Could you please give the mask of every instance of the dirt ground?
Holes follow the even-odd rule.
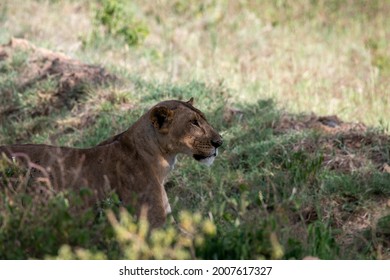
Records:
[[[293,150],[314,153],[319,150],[323,153],[324,159],[322,164],[326,168],[344,173],[361,172],[368,175],[369,167],[373,167],[381,172],[390,173],[389,159],[390,136],[380,131],[376,131],[361,123],[353,123],[345,122],[335,115],[329,116],[318,116],[314,114],[297,116],[284,114],[275,125],[275,132],[281,134],[313,130],[318,133],[317,137],[307,137],[294,145]],[[377,197],[361,209],[352,213],[344,210],[345,198],[325,198],[320,204],[331,206],[332,211],[324,215],[334,222],[335,227],[341,229],[340,233],[335,237],[343,249],[352,246],[359,246],[364,247],[368,239],[366,235],[370,232],[374,241],[377,240],[377,236],[389,235],[387,231],[388,226],[387,221],[385,227],[379,226],[381,217],[387,217],[390,213],[390,199],[382,197]],[[377,245],[377,255],[384,259],[390,259],[390,255],[379,241]],[[307,211],[309,216],[316,217],[317,213],[315,207],[310,207]],[[384,246],[389,247],[390,243]]]
[[[41,48],[36,47],[26,40],[13,38],[8,44],[0,45],[0,62],[11,63],[14,57],[16,52],[21,52],[25,53],[27,57],[27,61],[18,73],[16,85],[18,91],[21,92],[33,86],[38,82],[48,79],[55,81],[58,85],[55,91],[51,95],[44,97],[49,100],[48,104],[55,108],[60,108],[65,106],[70,108],[75,101],[85,92],[85,88],[89,86],[100,85],[117,80],[115,76],[109,73],[103,68],[99,66],[89,65],[85,64],[66,56],[66,55]]]
[[[314,114],[300,116],[284,114],[274,128],[276,133],[290,133],[296,131],[314,130],[319,133],[317,138],[309,137],[296,144],[293,150],[303,150],[309,152],[322,151],[324,155],[324,165],[331,170],[337,170],[345,172],[363,171],[367,166],[372,165],[379,170],[383,172],[390,172],[390,168],[387,161],[387,150],[378,150],[377,147],[390,147],[390,139],[389,135],[379,131],[372,130],[362,123],[343,122],[337,115],[327,116],[318,116]]]

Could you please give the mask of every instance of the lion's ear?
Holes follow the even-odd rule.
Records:
[[[193,106],[194,102],[194,98],[192,96],[189,101],[185,102]]]
[[[169,127],[173,119],[174,112],[168,108],[164,106],[158,106],[154,108],[153,108],[150,114],[150,119],[153,125],[160,133],[164,134],[168,133]]]

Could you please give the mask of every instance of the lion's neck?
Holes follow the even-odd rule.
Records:
[[[144,160],[149,164],[150,168],[154,175],[161,185],[164,185],[166,179],[169,174],[169,172],[173,169],[176,162],[176,155],[163,155],[159,154],[156,150],[157,153],[153,154],[154,155],[149,154],[145,155]]]
[[[159,158],[155,167],[155,170],[159,171],[160,182],[163,184],[170,171],[173,169],[176,162],[176,154],[175,156],[165,157],[159,157]]]
[[[167,148],[162,148],[160,143],[157,142],[157,138],[154,135],[154,131],[146,131],[150,127],[147,125],[141,125],[142,119],[138,122],[140,123],[135,123],[133,126],[123,133],[123,136],[120,137],[120,141],[125,145],[129,147],[132,151],[137,151],[140,156],[145,163],[149,166],[154,175],[161,184],[163,184],[170,171],[173,169],[176,162],[176,158],[177,154],[171,151]]]

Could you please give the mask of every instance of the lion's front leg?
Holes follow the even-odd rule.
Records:
[[[162,226],[165,224],[167,216],[167,207],[170,209],[169,203],[168,203],[167,196],[163,186],[159,185],[159,190],[157,191],[153,190],[153,196],[149,196],[148,203],[148,212],[147,216],[151,227],[154,228]]]
[[[154,228],[162,226],[165,224],[167,217],[166,204],[162,193],[159,189],[155,188],[151,188],[141,193],[133,193],[131,194],[127,192],[120,195],[121,200],[124,205],[130,205],[134,207],[136,211],[136,215],[139,219],[146,216],[151,228]]]

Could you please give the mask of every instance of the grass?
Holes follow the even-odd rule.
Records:
[[[76,216],[71,205],[78,207],[88,193],[46,192],[47,201],[28,191],[28,175],[3,159],[0,165],[3,175],[0,210],[0,259],[46,258],[113,259],[119,258],[281,259],[300,259],[310,255],[325,259],[390,259],[389,222],[390,174],[386,168],[390,163],[390,140],[388,133],[390,115],[389,78],[390,7],[387,1],[324,1],[160,1],[158,5],[136,1],[126,8],[132,19],[148,30],[146,37],[131,46],[122,38],[104,31],[104,27],[95,21],[96,12],[104,1],[29,1],[10,1],[0,4],[0,43],[6,43],[11,36],[28,38],[38,46],[61,51],[84,62],[102,65],[118,77],[118,81],[100,85],[86,84],[64,98],[57,99],[60,83],[55,75],[22,86],[25,71],[34,64],[29,51],[17,50],[9,57],[0,60],[0,143],[30,142],[85,147],[92,146],[130,126],[146,110],[159,101],[171,98],[186,99],[194,96],[196,105],[223,135],[224,144],[214,165],[210,169],[200,165],[189,158],[182,156],[166,185],[174,216],[182,226],[187,227],[193,235],[183,235],[172,224],[148,236],[144,220],[134,223],[131,217],[117,208],[114,195],[101,206],[112,210],[106,214],[92,209]],[[334,128],[315,117],[310,117],[309,112],[328,115],[335,114],[348,123],[340,123]],[[375,128],[351,123],[361,121]],[[72,15],[66,25],[60,19]],[[38,8],[40,13],[30,14]]]
[[[276,99],[279,105],[293,112],[314,112],[318,114],[337,114],[348,121],[362,121],[371,125],[388,127],[389,113],[389,35],[389,1],[358,1],[353,3],[347,0],[315,1],[249,1],[245,2],[221,1],[191,2],[179,1],[161,1],[157,4],[134,1],[132,5],[127,5],[128,13],[149,30],[149,34],[139,46],[130,49],[119,39],[107,37],[87,47],[82,44],[96,31],[95,14],[99,1],[28,1],[22,5],[16,1],[5,1],[4,31],[0,35],[4,43],[12,36],[29,38],[38,45],[65,52],[84,61],[109,66],[116,66],[130,74],[141,75],[144,79],[166,82],[187,82],[193,79],[210,83],[217,83],[222,80],[228,88],[234,91],[236,98],[248,102],[271,97]],[[63,24],[61,17],[71,15],[68,24]],[[35,14],[29,11],[40,10]]]

